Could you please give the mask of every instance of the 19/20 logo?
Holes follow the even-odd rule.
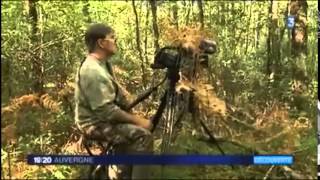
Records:
[[[48,164],[52,163],[52,158],[50,157],[34,157],[34,163],[44,164]]]

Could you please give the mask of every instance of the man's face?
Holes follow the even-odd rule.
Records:
[[[104,39],[103,38],[101,44],[101,48],[105,50],[107,53],[112,55],[116,53],[117,49],[116,40],[115,34],[113,33],[108,34]]]

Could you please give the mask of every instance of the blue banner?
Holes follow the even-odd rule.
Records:
[[[293,162],[293,157],[290,155],[266,155],[262,156],[240,155],[177,155],[112,155],[98,156],[76,155],[28,155],[27,162],[31,165],[54,165],[52,164],[61,165],[94,165],[100,164],[104,165],[113,164],[126,164],[149,165],[250,165],[254,164],[263,165],[291,165]]]

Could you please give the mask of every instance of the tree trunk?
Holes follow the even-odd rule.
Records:
[[[272,12],[272,43],[272,57],[274,61],[273,63],[274,65],[275,81],[276,83],[280,72],[279,71],[281,68],[281,59],[280,55],[281,51],[281,43],[279,38],[280,36],[279,21],[278,23],[279,19],[278,7],[279,3],[280,2],[276,1],[273,3]]]
[[[178,6],[176,1],[175,3],[172,10],[173,14],[174,24],[177,30],[178,28],[179,30],[178,16]]]
[[[146,82],[145,81],[145,71],[144,62],[142,54],[142,50],[140,44],[140,35],[139,24],[139,20],[135,4],[135,2],[136,1],[132,0],[133,12],[134,10],[135,17],[136,33],[136,39],[137,49],[139,53],[139,57],[141,62],[142,78],[142,79],[144,86]]]
[[[280,40],[278,41],[282,42],[285,32],[286,28],[287,30],[287,25],[283,26],[283,27],[280,31]],[[288,2],[286,10],[284,13],[284,19],[287,20],[289,11],[290,3],[291,2]]]
[[[291,40],[292,48],[291,52],[293,59],[293,78],[302,81],[306,81],[308,78],[306,73],[305,60],[307,56],[307,5],[307,1],[305,0],[292,0],[290,4],[290,15],[293,15],[295,18],[295,24],[291,34],[292,38]]]
[[[191,3],[188,3],[187,9],[186,22],[187,27],[189,24],[190,15],[190,11],[192,7],[191,8]]]
[[[307,53],[307,4],[306,0],[302,0],[296,1],[298,0],[292,0],[290,6],[290,15],[296,16],[295,21],[295,25],[292,31],[292,44],[293,50],[292,52],[294,56],[306,55]]]
[[[194,8],[193,10],[194,2],[196,0],[191,0],[191,9],[190,7],[191,11],[191,24],[197,20],[197,16],[194,15]]]
[[[246,34],[246,40],[245,53],[245,57],[247,57],[247,53],[249,44],[249,40],[250,28],[252,11],[252,4],[248,5],[250,6],[249,9],[249,19],[247,23],[247,30],[248,30]]]
[[[267,74],[269,77],[272,73],[277,76],[277,72],[279,68],[280,60],[280,47],[279,36],[278,17],[278,2],[276,1],[271,0],[271,4],[269,10],[270,15],[271,13],[271,18],[269,22],[268,36],[267,41],[267,49],[268,53],[267,66]]]
[[[83,9],[82,10],[85,17],[85,22],[89,24],[93,21],[92,20],[90,17],[89,9],[90,5],[89,0],[85,0],[84,3]]]
[[[232,43],[233,48],[234,46],[233,51],[233,56],[235,56],[236,50],[237,49],[236,44],[240,41],[236,40],[236,32],[238,31],[234,30],[233,33],[233,38],[234,36]],[[233,29],[236,29],[236,23],[233,23],[232,26]],[[232,3],[232,12],[234,12],[235,8],[234,10],[234,3]],[[233,13],[232,16],[231,16],[234,20],[235,15]],[[238,37],[241,38],[241,35]],[[220,18],[222,18],[221,16]]]
[[[7,55],[2,54],[1,57],[1,65],[3,62],[4,67],[2,73],[1,71],[2,77],[1,75],[1,80],[3,84],[2,88],[5,89],[6,85],[7,87],[8,99],[10,99],[12,96],[13,95],[12,90],[12,81],[13,73],[11,73],[12,71],[12,64]],[[3,92],[2,98],[3,97],[5,97]]]
[[[293,100],[293,104],[298,110],[302,110],[306,111],[310,109],[310,103],[305,97],[307,90],[307,86],[310,81],[310,77],[308,77],[306,69],[306,64],[305,64],[307,57],[307,10],[308,6],[306,0],[292,0],[290,4],[290,15],[293,15],[295,18],[295,24],[292,30],[291,37],[291,41],[292,49],[291,47],[292,61],[291,60],[292,68],[292,76],[294,85],[293,86],[293,94],[294,92]]]
[[[255,42],[255,46],[253,46],[257,49],[259,48],[260,36],[260,31],[262,27],[260,23],[259,23],[261,20],[262,15],[261,17],[262,12],[260,11],[259,10],[258,14],[256,25],[256,31]],[[259,3],[259,8],[260,10],[260,8],[261,7]]]
[[[271,67],[272,63],[271,54],[271,42],[270,37],[271,39],[270,35],[271,37],[270,29],[268,30],[267,45],[267,58],[266,69],[266,73],[268,77],[271,73]]]
[[[37,10],[37,6],[36,1],[32,0],[28,0],[29,10],[29,14],[32,31],[31,38],[32,44],[34,44],[36,48],[35,49],[34,55],[32,59],[32,71],[34,79],[33,87],[33,91],[36,92],[42,93],[43,91],[43,77],[44,79],[43,70],[42,54],[41,41],[41,30],[38,16],[41,15]]]
[[[271,46],[272,30],[271,19],[269,22],[268,29],[267,46],[267,55],[266,72],[267,76],[270,76],[271,72],[272,74],[272,69],[271,64],[272,66],[272,57]],[[269,14],[272,14],[272,11],[273,1],[271,0],[271,4],[269,8]]]
[[[202,0],[197,0],[197,2],[199,10],[199,18],[201,25],[201,30],[205,29],[204,28],[204,15],[203,4]]]
[[[145,55],[145,61],[147,65],[149,65],[147,49],[148,49],[148,33],[149,27],[148,29],[149,21],[149,7],[147,2],[146,5],[146,11],[147,11],[146,15],[145,30],[145,41],[144,39],[145,49],[144,53]]]
[[[226,4],[224,3],[221,4],[220,2],[221,11],[219,13],[223,14],[221,16],[220,14],[220,19],[219,23],[223,26],[225,25],[225,15],[224,14],[226,10],[225,7]]]
[[[152,14],[153,27],[154,35],[154,46],[157,52],[160,48],[159,43],[159,32],[157,22],[157,9],[156,0],[152,0],[148,1],[150,2]]]

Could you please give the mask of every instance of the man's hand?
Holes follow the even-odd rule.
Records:
[[[135,115],[124,111],[119,108],[116,108],[118,109],[111,113],[111,116],[109,116],[111,122],[116,123],[127,123],[134,124],[138,126],[143,128],[151,130],[150,129],[152,128],[152,124],[150,120],[147,119],[140,115]]]
[[[142,117],[137,116],[137,120],[136,125],[149,130],[152,128],[152,125],[151,121]]]

